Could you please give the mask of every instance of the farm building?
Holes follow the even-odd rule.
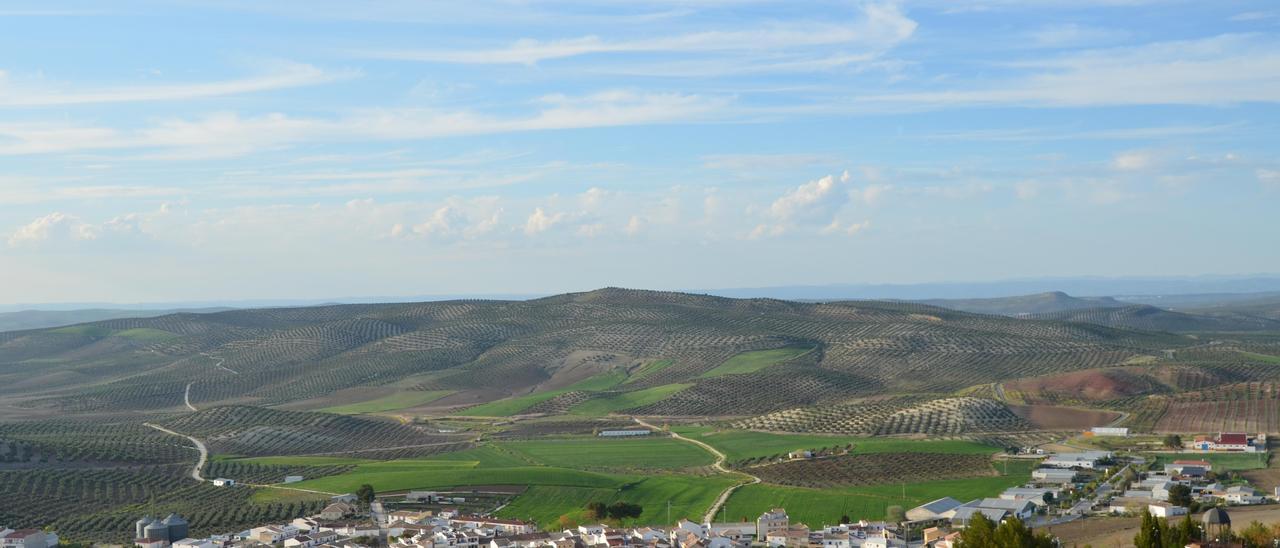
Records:
[[[974,515],[981,514],[994,523],[999,523],[1005,520],[1009,516],[1009,512],[1003,509],[983,508],[968,506],[964,506],[956,509],[954,514],[951,519],[952,526],[962,528],[967,526],[969,522],[973,519]]]
[[[606,430],[600,431],[598,435],[601,437],[619,437],[642,436],[651,435],[652,431],[645,429],[629,429],[625,430]]]
[[[0,536],[4,546],[10,548],[44,548],[57,544],[57,536],[38,529],[31,529],[9,530],[6,527],[6,532]]]
[[[413,502],[428,503],[439,502],[443,500],[439,493],[434,491],[409,491],[405,496],[405,502]]]
[[[1255,450],[1248,438],[1247,434],[1241,433],[1220,433],[1215,441],[1214,450],[1221,451],[1248,451]]]
[[[1016,501],[1027,500],[1038,506],[1046,505],[1060,494],[1058,490],[1042,488],[1011,487],[1000,493],[999,498],[1005,500]]]
[[[1212,464],[1206,461],[1200,460],[1178,460],[1164,466],[1165,473],[1175,475],[1191,477],[1203,477],[1207,472],[1212,470]]]
[[[283,483],[288,484],[293,483],[297,483],[305,480],[304,476],[298,475],[289,475],[284,477]]]
[[[1112,459],[1112,453],[1105,451],[1085,451],[1076,453],[1061,453],[1052,455],[1042,463],[1043,466],[1055,468],[1074,468],[1093,469],[1098,466],[1100,462]]]
[[[1093,427],[1090,431],[1091,435],[1098,436],[1127,437],[1129,436],[1129,428],[1125,427]]]
[[[806,459],[813,458],[814,454],[812,451],[806,450],[802,450],[798,451],[789,452],[788,457],[791,459]]]
[[[235,486],[235,480],[226,478],[217,478],[212,480],[212,484],[215,486],[224,487]]]
[[[1073,483],[1077,475],[1076,471],[1068,469],[1046,468],[1040,468],[1032,471],[1032,478],[1038,482],[1043,483],[1053,483],[1062,484]]]
[[[953,511],[963,504],[959,501],[950,497],[944,497],[916,507],[911,509],[906,512],[906,516],[909,521],[925,521],[948,518]]]
[[[1035,513],[1035,504],[1029,500],[1008,500],[997,498],[985,498],[975,503],[968,503],[966,506],[972,505],[984,509],[993,509],[1006,511],[1012,516],[1024,520],[1028,519]]]
[[[1148,505],[1148,512],[1153,516],[1167,519],[1173,517],[1185,515],[1188,513],[1188,508],[1181,506],[1173,505],[1166,503],[1155,503]]]

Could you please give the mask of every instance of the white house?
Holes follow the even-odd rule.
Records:
[[[232,479],[224,478],[217,478],[212,480],[212,484],[216,486],[223,487],[234,486],[236,482]]]
[[[1167,519],[1173,517],[1185,515],[1188,513],[1188,508],[1181,506],[1173,505],[1166,503],[1156,503],[1148,505],[1148,512],[1153,516]]]

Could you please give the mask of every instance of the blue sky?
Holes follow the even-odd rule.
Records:
[[[189,0],[177,2],[4,2],[0,12],[0,302],[143,301],[469,293],[538,293],[599,287],[696,288],[839,283],[901,283],[1086,275],[1178,275],[1280,272],[1280,108],[1280,9],[1273,2],[1120,0],[831,1],[712,0],[395,2]]]

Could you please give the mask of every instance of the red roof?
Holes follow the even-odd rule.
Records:
[[[1243,433],[1223,433],[1219,435],[1218,444],[1237,445],[1247,445],[1248,441],[1247,435]]]

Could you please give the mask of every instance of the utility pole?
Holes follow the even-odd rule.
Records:
[[[669,499],[667,502],[667,524],[670,525],[671,523],[671,502]]]

